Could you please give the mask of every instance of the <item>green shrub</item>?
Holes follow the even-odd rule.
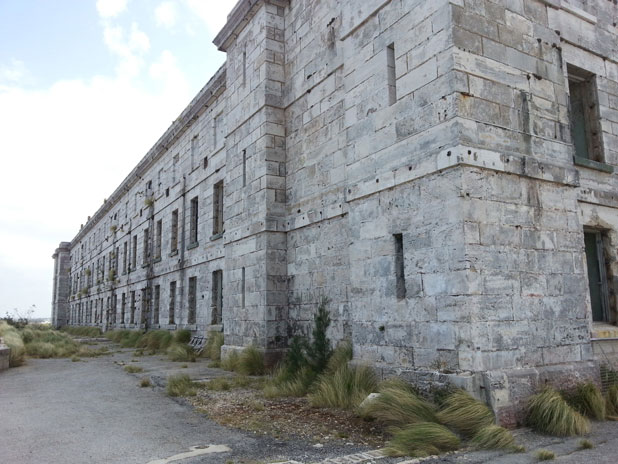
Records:
[[[166,387],[166,391],[169,396],[177,397],[180,396],[195,396],[199,385],[195,382],[193,382],[187,374],[181,374],[168,377],[168,381]]]
[[[184,344],[175,344],[170,345],[166,352],[167,356],[171,361],[182,362],[194,362],[196,358],[196,354],[192,347]]]
[[[235,370],[239,373],[245,375],[264,375],[265,372],[264,359],[263,353],[257,348],[253,346],[248,346],[242,350],[238,362],[238,364]]]
[[[237,351],[231,351],[226,358],[222,359],[221,363],[221,367],[225,370],[230,371],[236,371],[240,360],[240,357]]]
[[[311,365],[315,372],[319,374],[326,368],[332,353],[331,343],[327,335],[327,330],[331,321],[329,311],[326,309],[329,301],[325,296],[319,301],[317,313],[314,316],[314,327],[312,333],[312,340],[307,349],[308,358]]]
[[[288,376],[287,381],[295,374],[309,365],[306,354],[307,342],[303,337],[298,336],[294,336],[291,341],[284,361],[283,366]]]
[[[5,344],[10,348],[9,363],[9,367],[16,367],[21,365],[25,362],[26,352],[24,342],[17,329],[14,328],[4,321],[0,321],[0,337],[2,337]]]
[[[494,424],[494,416],[491,410],[482,402],[474,398],[469,394],[462,390],[457,390],[445,399],[441,410],[438,414],[438,418],[440,422],[454,429],[466,438],[470,438],[476,434],[481,428]]]
[[[551,451],[547,450],[540,450],[536,452],[536,456],[539,461],[543,461],[554,460],[555,458],[555,453]]]
[[[361,411],[363,415],[368,415],[391,425],[402,426],[422,422],[437,422],[436,411],[434,406],[419,397],[406,386],[396,385],[393,381],[392,385],[381,389],[379,396],[370,401],[368,401]]]
[[[393,429],[393,438],[389,441],[385,451],[389,456],[406,456],[423,457],[437,454],[448,451],[453,451],[459,448],[460,444],[459,438],[448,429],[442,425],[431,422],[419,422],[400,429]]]
[[[140,373],[144,371],[144,369],[138,366],[130,365],[128,365],[124,367],[124,370],[128,373]]]
[[[204,349],[204,355],[214,361],[221,361],[221,348],[224,343],[224,337],[223,333],[219,332],[210,332]]]
[[[340,408],[347,409],[354,409],[373,391],[377,388],[377,380],[373,371],[369,366],[349,366],[345,363],[333,373],[326,373],[319,378],[315,391],[310,397],[311,404],[315,406]]]
[[[578,385],[574,392],[563,394],[566,401],[580,413],[591,418],[598,420],[604,420],[606,413],[605,401],[602,394],[594,384],[589,382],[587,383]]]
[[[528,415],[527,420],[529,425],[534,429],[540,432],[558,436],[565,436],[580,435],[588,433],[590,426],[589,421],[570,406],[557,391],[548,387],[540,393],[531,397],[528,406]]]
[[[489,425],[480,429],[471,440],[471,443],[478,449],[512,449],[514,445],[514,438],[510,431],[497,425]]]
[[[190,342],[191,338],[191,331],[190,331],[186,329],[175,330],[173,337],[173,342],[179,344],[186,344]]]

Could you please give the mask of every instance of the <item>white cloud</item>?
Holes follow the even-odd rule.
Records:
[[[99,14],[102,18],[110,18],[114,17],[118,15],[122,12],[126,10],[128,0],[97,0],[96,7]]]
[[[227,20],[227,16],[230,12],[237,2],[237,0],[228,0],[208,1],[208,2],[201,0],[185,0],[186,5],[192,13],[198,16],[206,25],[209,31],[213,36],[218,33],[225,24]]]
[[[22,83],[26,80],[30,80],[30,76],[28,71],[23,61],[12,59],[10,64],[0,66],[0,88],[4,85],[8,85]]]
[[[177,13],[176,9],[175,4],[170,1],[165,1],[158,6],[155,10],[155,17],[157,25],[162,26],[166,28],[172,28],[176,24],[177,18]]]
[[[116,26],[106,23],[104,25],[104,41],[109,50],[121,58],[117,67],[117,73],[122,76],[127,77],[135,77],[142,69],[144,63],[143,56],[150,50],[150,42],[149,38],[144,32],[140,30],[138,24],[133,22],[129,33],[125,37],[125,33],[121,26]]]

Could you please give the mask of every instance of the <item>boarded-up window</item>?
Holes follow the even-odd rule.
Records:
[[[120,323],[123,324],[125,323],[126,302],[126,294],[124,293],[122,293],[121,298],[121,319]]]
[[[389,105],[393,105],[397,101],[396,82],[395,54],[394,43],[387,46],[386,53],[387,63],[386,61],[387,79],[388,101]]]
[[[155,252],[155,258],[161,258],[162,238],[162,220],[158,220],[156,226]]]
[[[156,285],[154,288],[153,310],[153,324],[159,325],[160,296],[160,285]]]
[[[213,187],[213,235],[215,235],[223,233],[223,225],[224,227],[223,218],[223,181],[218,181]]]
[[[223,290],[223,270],[217,270],[212,273],[212,291],[211,324],[221,324],[222,320]]]
[[[149,230],[147,227],[145,230],[144,228],[143,243],[143,264],[147,264],[148,263],[149,255],[150,255],[149,248]]]
[[[175,324],[175,311],[176,289],[176,281],[170,282],[169,297],[169,301],[168,318],[169,324]]]
[[[172,212],[171,231],[171,241],[170,245],[172,253],[178,250],[178,211],[177,209]]]
[[[135,303],[135,291],[131,291],[130,296],[130,324],[134,324],[135,322],[135,312],[136,308]]]
[[[188,300],[188,315],[187,324],[194,324],[196,321],[196,316],[197,294],[197,277],[189,277]]]
[[[131,239],[133,240],[132,247],[133,248],[132,253],[132,262],[131,266],[133,270],[135,270],[137,266],[137,235],[136,235]]]
[[[571,132],[576,156],[599,162],[604,162],[597,90],[596,75],[570,65],[568,65],[568,77],[570,98]]]
[[[190,212],[190,245],[198,244],[198,197],[194,197],[191,201]]]

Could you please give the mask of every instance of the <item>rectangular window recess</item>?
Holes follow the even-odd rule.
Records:
[[[600,162],[577,156],[573,157],[575,165],[597,170],[603,172],[610,173],[610,174],[614,172],[614,167],[605,163]]]
[[[404,253],[403,242],[403,234],[393,234],[395,242],[395,264],[396,286],[396,293],[397,299],[404,299],[406,296],[405,269]]]
[[[187,247],[187,250],[193,249],[198,247],[199,246],[199,242],[192,242],[194,243],[190,243]]]

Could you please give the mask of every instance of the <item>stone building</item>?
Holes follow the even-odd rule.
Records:
[[[618,107],[618,5],[613,0],[239,0],[214,42],[228,59],[147,154],[69,244],[63,242],[55,253],[54,323],[142,329],[187,327],[198,335],[221,329],[225,336],[224,353],[255,343],[272,359],[282,354],[290,335],[308,330],[319,297],[329,297],[333,340],[351,339],[356,362],[369,362],[386,375],[395,373],[417,381],[450,381],[488,399],[504,423],[513,423],[519,400],[543,385],[598,377],[599,361],[613,357],[618,285]]]

